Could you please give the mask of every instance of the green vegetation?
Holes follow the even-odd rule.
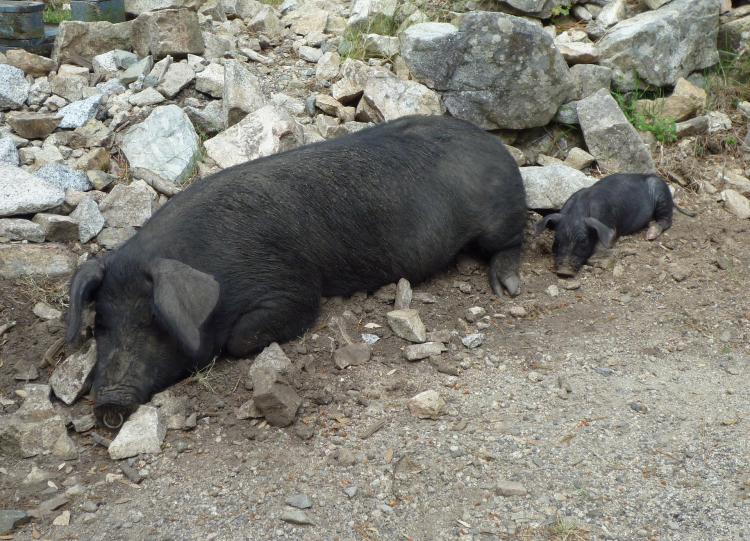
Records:
[[[399,26],[393,17],[379,17],[368,22],[367,26],[353,27],[347,28],[340,43],[338,51],[342,59],[350,58],[358,60],[363,60],[367,57],[366,44],[366,36],[369,34],[377,34],[387,36],[394,36]]]
[[[62,23],[60,22],[71,20],[71,11],[62,9],[62,7],[54,4],[47,4],[43,13],[43,20],[45,24],[49,24],[56,25]]]
[[[261,3],[264,4],[274,7],[279,7],[283,2],[283,0],[260,0]]]
[[[553,19],[559,17],[564,17],[569,15],[571,10],[570,6],[555,6],[551,12],[551,16]]]
[[[625,94],[614,92],[612,93],[629,122],[639,131],[648,132],[652,133],[657,140],[662,143],[671,143],[677,141],[676,126],[674,119],[661,117],[659,109],[654,108],[647,110],[638,110],[636,104],[638,100],[652,98],[644,92],[637,89],[635,91]],[[658,95],[654,97],[662,97]]]

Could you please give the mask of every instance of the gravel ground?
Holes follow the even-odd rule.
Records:
[[[143,479],[134,484],[88,433],[73,434],[81,458],[65,463],[44,457],[3,464],[0,491],[3,507],[28,510],[74,486],[69,503],[19,529],[13,539],[416,539],[630,539],[717,540],[750,538],[750,430],[747,417],[750,400],[750,307],[746,285],[750,276],[749,227],[704,198],[694,196],[685,203],[700,213],[692,219],[677,214],[674,227],[653,244],[639,235],[621,239],[610,253],[598,256],[574,281],[560,281],[551,273],[550,233],[529,242],[523,265],[524,292],[515,300],[491,296],[484,266],[466,260],[427,283],[416,286],[414,303],[429,330],[451,330],[457,333],[439,361],[406,362],[401,350],[407,343],[387,331],[388,294],[328,300],[318,327],[299,340],[282,346],[298,370],[295,382],[305,402],[294,426],[279,430],[257,420],[237,420],[234,410],[252,395],[242,385],[249,361],[220,361],[207,373],[174,386],[173,393],[188,396],[199,422],[192,431],[169,431],[161,454],[123,461]],[[31,358],[55,340],[55,327],[34,323],[29,304],[19,300],[4,310],[20,323],[7,335],[1,381],[5,398],[23,384],[10,378],[15,366]],[[327,321],[349,310],[361,324],[381,324],[370,363],[338,371],[330,353],[341,338]],[[407,400],[427,389],[437,390],[447,404],[438,420],[419,420],[408,411]],[[459,338],[476,331],[484,334],[484,344],[469,351]],[[469,324],[463,314],[472,306],[485,308],[488,318]],[[73,417],[88,412],[91,404],[82,401],[65,411]],[[23,483],[34,466],[47,473]]]

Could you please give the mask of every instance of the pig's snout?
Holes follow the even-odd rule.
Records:
[[[117,392],[107,392],[105,389],[97,394],[94,410],[95,415],[99,424],[114,430],[120,428],[131,414],[136,410],[140,402],[135,395],[129,393]]]

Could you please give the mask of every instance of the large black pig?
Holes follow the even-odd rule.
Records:
[[[346,296],[358,291],[370,291],[403,277],[418,283],[450,263],[461,249],[472,247],[490,260],[490,280],[495,293],[519,294],[520,284],[518,273],[526,214],[524,190],[518,166],[497,138],[466,122],[446,117],[407,117],[330,141],[309,145],[226,169],[189,187],[166,203],[130,240],[106,256],[88,261],[76,273],[71,283],[68,340],[78,336],[85,306],[94,300],[96,316],[94,326],[98,357],[93,383],[96,417],[107,426],[116,427],[140,404],[148,401],[153,394],[210,362],[221,351],[241,358],[275,341],[283,342],[300,335],[316,320],[321,296]]]

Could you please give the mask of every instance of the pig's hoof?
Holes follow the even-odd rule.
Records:
[[[575,277],[576,273],[576,271],[571,268],[567,267],[563,267],[556,269],[556,273],[558,277],[565,278],[570,278]]]
[[[509,296],[514,297],[520,295],[521,285],[520,278],[516,273],[499,279],[495,276],[492,277],[492,289],[497,296],[503,296],[503,288],[507,292]]]
[[[659,237],[663,231],[663,229],[660,225],[656,224],[649,225],[646,235],[646,240],[652,241]]]

